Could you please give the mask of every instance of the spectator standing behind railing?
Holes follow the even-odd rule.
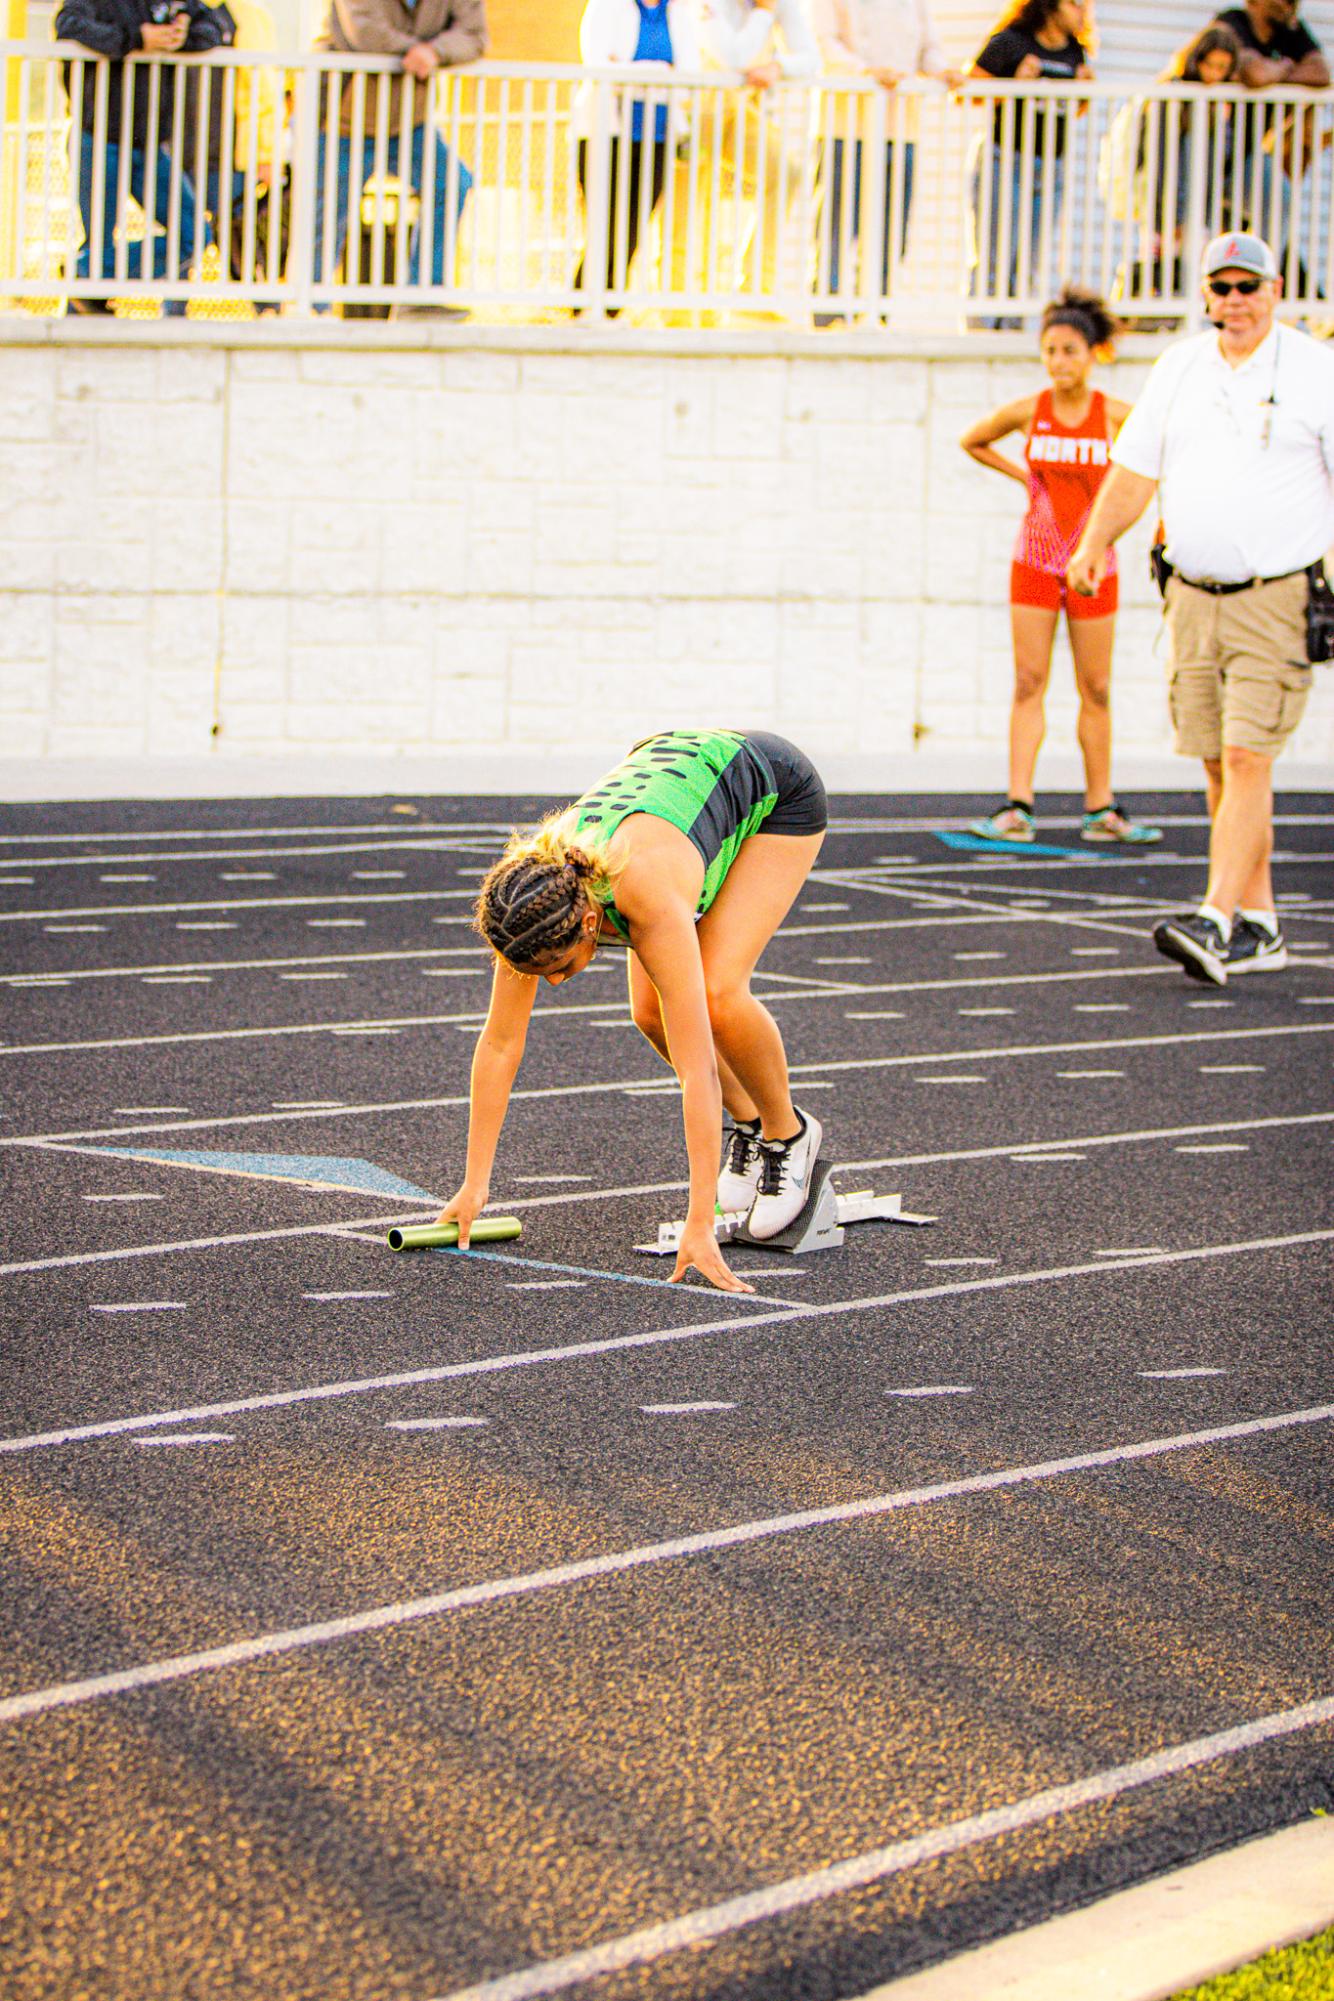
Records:
[[[826,74],[834,79],[846,73],[870,78],[888,94],[906,77],[921,75],[939,79],[954,90],[963,83],[962,73],[947,66],[928,0],[821,0],[816,18]],[[840,285],[842,244],[846,229],[850,249],[857,245],[861,232],[863,140],[853,141],[850,212],[846,212],[846,140],[835,135],[828,150],[828,290],[837,294]],[[914,103],[905,108],[902,124],[902,209],[898,255],[906,253],[913,187],[918,106]],[[896,139],[890,136],[885,142],[883,234],[880,263],[881,295],[889,295],[892,260],[892,200]],[[844,315],[827,313],[815,315],[816,326],[832,325]]]
[[[129,142],[128,191],[139,205],[151,209],[158,225],[169,225],[173,166],[179,170],[179,205],[175,249],[178,274],[186,277],[196,249],[199,205],[184,159],[174,163],[170,149],[177,77],[175,64],[139,65],[126,78],[124,60],[137,52],[168,55],[209,51],[230,40],[231,18],[198,0],[65,0],[53,23],[57,39],[75,41],[109,61],[106,76],[106,114],[101,213],[101,279],[112,280],[115,274],[115,234],[126,218],[118,216],[121,147]],[[71,103],[72,118],[79,135],[78,202],[85,236],[74,271],[78,279],[89,278],[95,227],[94,207],[98,138],[97,113],[99,64],[85,64],[81,104]],[[155,227],[152,238],[152,276],[159,281],[167,275],[170,247],[165,227]],[[82,297],[69,300],[71,312],[104,314],[112,310],[108,297]],[[127,244],[126,277],[136,280],[142,276],[142,243]],[[171,299],[163,309],[170,316],[184,315],[185,302]],[[153,169],[153,198],[145,199],[149,166]],[[155,157],[150,163],[147,150],[156,123]],[[70,89],[71,65],[65,64],[66,89]],[[123,110],[128,109],[129,132],[124,131]]]
[[[1245,89],[1258,93],[1274,87],[1320,90],[1330,87],[1331,72],[1319,44],[1299,16],[1298,0],[1246,0],[1246,4],[1220,11],[1217,21],[1233,30],[1242,46],[1237,78]],[[1219,226],[1272,232],[1272,240],[1286,244],[1292,196],[1291,165],[1296,117],[1290,113],[1267,117],[1265,107],[1257,104],[1240,112],[1240,147],[1246,191],[1243,213],[1220,219]],[[1303,114],[1302,173],[1311,162],[1314,120]],[[1253,191],[1254,162],[1261,155],[1258,202]],[[1273,214],[1275,176],[1278,182],[1278,215]]]
[[[270,231],[277,231],[282,241],[283,178],[282,141],[284,72],[274,64],[246,65],[214,72],[209,81],[206,206],[220,249],[225,241],[230,276],[243,283],[265,270]],[[263,0],[209,0],[231,16],[235,30],[232,46],[241,51],[276,53],[279,44],[273,17]],[[225,77],[230,73],[234,80],[230,184],[226,191],[221,183],[224,147]],[[245,260],[245,208],[253,129],[254,141],[254,253],[249,269]],[[278,311],[277,300],[256,302],[260,314]],[[280,277],[284,260],[281,250],[276,259]]]
[[[813,152],[812,103],[808,93],[783,92],[771,104],[762,169],[754,121],[730,114],[722,137],[723,155],[746,190],[754,193],[758,230],[748,221],[748,240],[734,248],[739,264],[758,255],[758,264],[736,274],[746,289],[757,274],[764,289],[805,289],[809,223],[799,245],[789,242],[790,258],[780,252],[793,204],[807,217],[811,205]],[[813,80],[820,68],[820,53],[808,0],[704,0],[703,35],[707,54],[722,70],[741,73],[747,86],[762,97],[780,82]],[[785,269],[792,262],[801,269]]]
[[[627,282],[639,239],[642,182],[646,167],[650,178],[648,217],[658,208],[675,145],[688,129],[678,93],[651,108],[651,131],[645,129],[650,113],[638,91],[618,90],[613,95],[606,174],[606,283],[609,290],[615,286],[622,240],[620,213],[624,201],[623,271]],[[690,75],[703,65],[699,28],[692,0],[588,0],[580,24],[580,54],[587,67],[635,66],[637,84],[646,89],[669,78],[674,66]],[[582,85],[575,106],[579,178],[587,210],[596,85]],[[573,283],[578,290],[584,285],[585,262],[582,258]],[[623,199],[620,192],[622,172],[627,180]],[[608,318],[621,309],[608,306]]]
[[[1010,592],[1015,684],[1010,726],[1008,799],[969,830],[987,839],[1032,842],[1035,838],[1034,783],[1037,758],[1045,731],[1045,698],[1059,616],[1065,610],[1079,699],[1077,733],[1085,768],[1084,841],[1097,844],[1158,842],[1161,832],[1133,822],[1112,793],[1110,683],[1118,585],[1114,561],[1110,561],[1096,594],[1085,598],[1067,592],[1064,573],[1108,469],[1111,443],[1129,413],[1128,406],[1091,387],[1093,367],[1111,354],[1119,325],[1100,297],[1068,287],[1044,310],[1039,350],[1051,387],[997,409],[965,431],[960,444],[978,463],[1024,484],[1029,498],[1011,564]],[[1018,431],[1024,434],[1024,465],[995,449],[998,441]]]
[[[996,291],[1002,212],[1008,208],[1009,246],[1004,290],[1013,295],[1021,270],[1020,238],[1027,240],[1027,287],[1035,290],[1048,276],[1038,268],[1045,193],[1050,184],[1049,227],[1054,234],[1062,203],[1064,155],[1067,143],[1068,109],[1062,104],[1050,109],[996,101],[989,140],[983,140],[973,178],[974,292]],[[976,58],[969,74],[999,79],[1063,81],[1092,78],[1087,56],[1092,34],[1092,11],[1082,0],[1020,0],[1003,17]],[[1031,149],[1028,216],[1021,217],[1025,154]],[[999,328],[1022,326],[1022,320],[1004,315],[974,322]],[[1011,142],[1006,177],[1006,138]],[[983,243],[983,212],[989,217]]]
[[[406,77],[393,76],[387,94],[386,173],[400,175],[399,136],[403,128],[402,92],[410,93],[409,119],[412,129],[410,180],[413,192],[422,195],[432,80],[437,69],[480,60],[488,43],[483,0],[331,0],[328,17],[314,44],[317,49],[399,57]],[[322,125],[318,139],[313,254],[315,283],[329,283],[341,259],[348,234],[355,94],[350,76],[342,89],[334,237],[330,270],[324,268],[325,171],[328,137]],[[466,164],[457,160],[454,213],[448,207],[451,156],[443,141],[432,132],[433,170],[431,201],[431,286],[443,288],[457,224],[473,182]],[[378,78],[367,78],[359,186],[374,172],[377,144]],[[456,309],[434,301],[395,307],[394,317],[458,317]],[[408,283],[420,285],[421,215],[412,237]]]

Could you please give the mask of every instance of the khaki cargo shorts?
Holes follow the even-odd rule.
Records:
[[[1210,760],[1220,758],[1225,745],[1277,756],[1303,715],[1313,677],[1306,655],[1306,610],[1309,587],[1304,571],[1222,597],[1196,589],[1174,576],[1167,585],[1166,614],[1170,648],[1169,700],[1177,752]]]

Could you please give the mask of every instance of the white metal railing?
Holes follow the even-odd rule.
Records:
[[[630,70],[488,63],[439,72],[426,92],[410,89],[396,59],[220,50],[198,57],[135,57],[117,69],[78,45],[1,42],[3,143],[0,147],[0,297],[19,303],[140,299],[215,309],[363,312],[455,304],[501,317],[568,309],[597,320],[631,306],[702,318],[757,311],[794,321],[855,318],[935,331],[1003,324],[1032,314],[1067,279],[1110,295],[1130,319],[1197,319],[1199,252],[1211,233],[1250,226],[1282,250],[1287,310],[1317,312],[1334,293],[1330,187],[1334,93],[1149,86],[1132,97],[1113,85],[970,82],[957,96],[917,79],[888,94],[872,83],[838,76],[756,92],[721,74],[630,80]]]

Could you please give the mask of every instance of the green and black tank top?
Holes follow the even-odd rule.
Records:
[[[631,814],[646,813],[665,820],[688,836],[703,858],[706,870],[695,912],[700,916],[711,907],[744,841],[760,827],[777,802],[778,791],[772,768],[758,747],[740,731],[677,731],[665,732],[638,743],[619,764],[574,804],[576,833],[592,833],[606,841]],[[628,940],[630,927],[611,899],[603,907],[618,935]]]

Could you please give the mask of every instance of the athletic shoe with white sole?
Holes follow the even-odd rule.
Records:
[[[1010,799],[995,810],[990,816],[969,823],[968,831],[978,837],[997,841],[1031,843],[1037,838],[1032,806]]]
[[[1084,842],[1091,844],[1149,845],[1159,843],[1163,838],[1161,829],[1134,821],[1120,804],[1114,801],[1106,807],[1083,814],[1080,836]]]
[[[1286,945],[1281,931],[1273,933],[1245,918],[1238,918],[1235,922],[1226,955],[1226,965],[1229,976],[1281,970],[1287,963]]]
[[[1181,964],[1188,975],[1194,979],[1225,985],[1228,977],[1228,945],[1218,925],[1209,917],[1195,911],[1158,923],[1153,932],[1153,941],[1160,952]]]
[[[800,1216],[810,1198],[815,1167],[823,1135],[821,1123],[812,1115],[804,1115],[797,1109],[802,1122],[800,1132],[788,1141],[760,1142],[762,1174],[759,1190],[746,1222],[747,1234],[761,1241],[777,1236]]]
[[[724,1212],[749,1212],[759,1191],[763,1168],[760,1121],[736,1121],[727,1135],[717,1187],[717,1203]]]

